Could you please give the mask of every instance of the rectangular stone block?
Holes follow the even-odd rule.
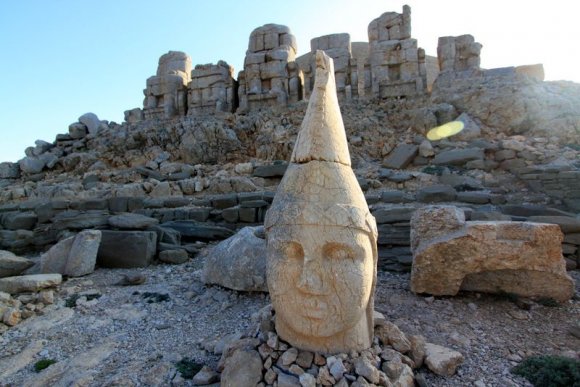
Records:
[[[102,233],[101,243],[97,255],[97,264],[102,267],[113,268],[124,268],[145,267],[149,265],[155,255],[157,246],[157,234],[152,231],[112,231],[104,230]]]
[[[243,207],[245,208],[239,208],[239,219],[241,222],[248,223],[255,223],[257,220],[257,208],[247,208]]]

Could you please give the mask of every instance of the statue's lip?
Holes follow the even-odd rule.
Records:
[[[328,303],[317,298],[313,297],[314,298],[305,299],[304,304],[301,309],[301,314],[306,317],[314,319],[322,319],[327,317],[328,309]]]

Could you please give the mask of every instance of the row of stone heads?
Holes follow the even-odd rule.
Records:
[[[237,109],[245,110],[262,107],[285,105],[307,99],[313,87],[315,74],[314,53],[318,50],[323,50],[333,59],[337,90],[340,98],[350,98],[364,95],[379,96],[403,96],[424,94],[435,77],[428,78],[427,74],[436,74],[441,70],[454,70],[479,69],[479,57],[481,46],[471,35],[440,38],[439,60],[427,60],[424,50],[418,47],[416,39],[411,38],[410,6],[403,6],[403,13],[387,12],[371,22],[368,28],[369,42],[351,42],[350,35],[345,33],[327,35],[311,39],[311,51],[299,57],[296,39],[288,27],[276,24],[267,24],[251,31],[243,69],[235,80],[233,67],[223,61],[213,64],[196,65],[193,69],[191,59],[185,52],[171,51],[160,57],[156,75],[147,79],[143,108],[126,111],[126,121],[135,122],[146,119],[159,119],[219,111],[233,112]]]

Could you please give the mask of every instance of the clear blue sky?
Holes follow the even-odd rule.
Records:
[[[65,0],[3,1],[0,8],[0,161],[16,161],[24,156],[24,149],[38,139],[52,142],[58,133],[68,133],[68,125],[89,111],[108,121],[122,122],[124,110],[142,106],[146,78],[155,73],[159,56],[170,50],[184,51],[191,56],[193,64],[214,63],[222,59],[233,65],[237,73],[241,69],[250,32],[267,22],[288,25],[297,37],[299,55],[308,52],[310,38],[332,33],[348,32],[353,41],[367,41],[367,27],[371,20],[388,11],[401,12],[404,3],[412,6],[413,35],[429,55],[436,55],[437,37],[470,33],[483,45],[482,66],[487,68],[543,62],[548,80],[566,79],[580,82],[579,55],[580,23],[576,20],[580,7],[575,1],[563,0],[529,2],[510,0],[477,2],[461,0],[418,0],[414,1],[344,0],[243,1],[227,0],[209,1]]]

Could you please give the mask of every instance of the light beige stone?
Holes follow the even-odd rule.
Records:
[[[451,376],[455,373],[458,366],[463,363],[464,359],[463,354],[445,347],[430,343],[426,343],[425,346],[426,355],[425,359],[425,363],[430,370],[439,375],[446,376]]]
[[[171,118],[180,115],[185,115],[187,108],[187,86],[191,79],[191,59],[187,54],[177,51],[170,51],[160,57],[156,75],[147,79],[146,86],[143,112],[145,119]]]
[[[267,106],[285,106],[290,102],[296,102],[302,99],[302,81],[299,67],[295,61],[297,49],[295,37],[285,25],[267,24],[252,31],[249,41],[248,49],[244,63],[244,70],[239,73],[238,78],[239,85],[238,90],[239,106],[241,110],[257,108]]]
[[[8,277],[0,279],[0,291],[12,294],[27,292],[35,292],[43,289],[58,286],[62,281],[62,274],[37,274],[35,275],[31,275]]]
[[[507,292],[526,297],[549,297],[561,302],[570,299],[574,293],[574,284],[571,277],[567,275],[561,247],[563,236],[558,225],[526,222],[492,221],[481,221],[465,222],[462,211],[452,206],[427,206],[415,212],[411,221],[411,247],[413,254],[413,267],[411,277],[411,290],[416,293],[427,293],[435,295],[455,295],[460,289],[464,290],[484,292]]]
[[[276,316],[276,329],[281,338],[300,349],[329,353],[345,352],[369,348],[373,335],[373,305],[377,258],[377,238],[376,223],[369,211],[361,189],[351,168],[346,138],[336,95],[332,59],[319,50],[316,54],[317,73],[315,86],[290,164],[279,187],[265,221],[267,236],[267,282]]]

